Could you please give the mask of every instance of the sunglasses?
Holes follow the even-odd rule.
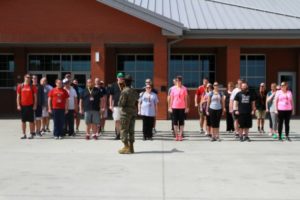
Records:
[[[28,79],[32,78],[30,76],[26,76],[25,78],[30,78]]]
[[[146,87],[146,89],[151,89],[151,87]]]

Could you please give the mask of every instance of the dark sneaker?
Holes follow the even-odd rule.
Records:
[[[209,141],[214,142],[217,140],[215,138],[210,138],[212,139]]]
[[[240,136],[240,142],[244,142],[244,137],[242,136]]]
[[[116,135],[115,140],[120,140],[120,135]]]
[[[51,132],[49,128],[46,129],[47,132]]]
[[[96,135],[94,135],[93,138],[94,140],[98,140],[98,136]]]
[[[286,136],[286,141],[292,142],[291,141],[291,140],[289,136]]]
[[[244,138],[244,142],[245,141],[251,142],[250,138],[248,136]]]
[[[34,139],[34,135],[32,134],[27,138],[31,140],[32,139]]]
[[[24,135],[19,139],[23,139],[21,140],[26,139],[28,138],[26,137],[28,136]]]
[[[42,137],[42,133],[40,132],[39,131],[36,135],[40,137]]]
[[[240,138],[240,135],[239,134],[235,134],[235,138],[238,139]]]
[[[85,138],[87,139],[85,140],[90,140],[90,136],[88,135],[87,134]]]

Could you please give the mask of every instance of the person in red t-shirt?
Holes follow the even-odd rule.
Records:
[[[201,99],[203,95],[204,94],[208,83],[209,83],[208,78],[204,78],[203,81],[203,85],[199,86],[197,90],[196,89],[195,98],[195,106],[198,110],[200,118],[200,122],[201,132],[199,133],[204,133],[204,129],[203,128],[204,124],[205,114],[204,114],[202,109],[200,105]]]
[[[34,110],[36,110],[37,100],[37,90],[35,86],[31,85],[31,78],[29,74],[24,75],[24,82],[17,87],[17,100],[16,98],[17,104],[17,110],[21,111],[22,127],[23,135],[20,139],[25,139],[27,138],[26,133],[26,122],[30,122],[30,135],[27,139],[33,139],[34,135]]]
[[[68,112],[69,96],[68,92],[64,89],[63,90],[63,85],[61,80],[57,79],[55,83],[56,83],[56,87],[49,92],[48,97],[48,113],[52,113],[53,117],[54,127],[54,131],[53,131],[55,140],[56,139],[62,139],[64,129],[63,129],[65,121],[65,116]]]

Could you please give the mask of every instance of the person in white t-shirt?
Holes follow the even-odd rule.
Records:
[[[70,85],[70,81],[67,79],[63,79],[64,89],[68,92],[69,96],[69,110],[65,118],[65,133],[68,133],[69,136],[75,136],[74,125],[74,112],[77,113],[78,111],[78,102],[76,90]]]
[[[232,115],[234,121],[234,125],[235,133],[236,138],[239,138],[239,126],[237,117],[233,111],[234,111],[234,109],[233,105],[235,97],[241,90],[241,86],[244,81],[240,79],[238,79],[236,86],[236,87],[232,92],[230,96],[229,109],[229,111]]]

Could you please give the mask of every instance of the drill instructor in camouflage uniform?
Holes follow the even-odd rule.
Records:
[[[132,88],[131,89],[132,81],[133,81],[131,76],[126,74],[125,79],[125,88],[122,90],[118,104],[121,109],[120,113],[121,115],[121,129],[120,131],[121,135],[121,139],[124,144],[124,147],[118,151],[121,154],[129,154],[134,153],[134,146],[133,146],[135,139],[134,131],[135,127],[135,121],[137,110],[137,105],[138,95],[136,91]]]

